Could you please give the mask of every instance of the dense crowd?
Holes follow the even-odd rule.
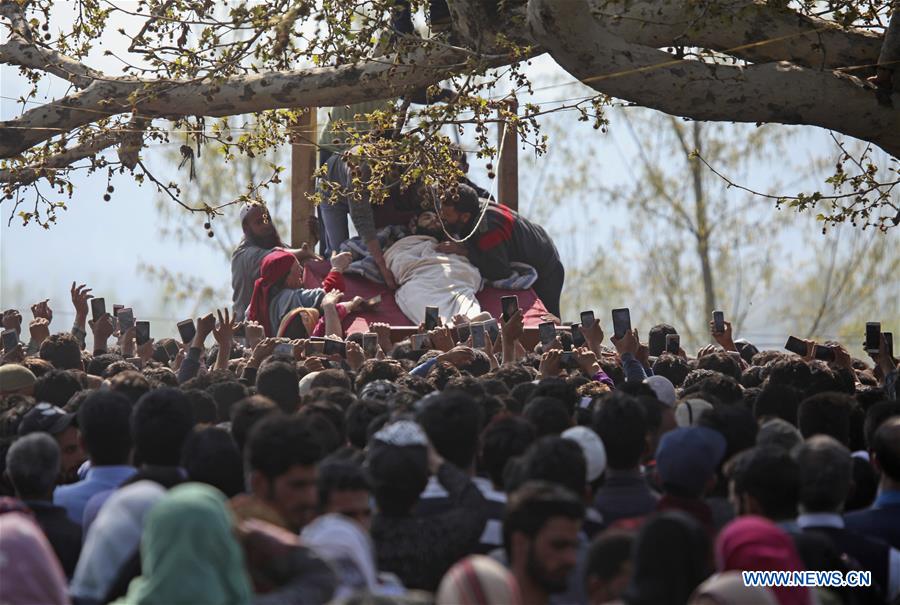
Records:
[[[75,325],[59,331],[48,300],[34,304],[30,322],[14,309],[3,313],[5,336],[0,385],[0,602],[7,603],[415,603],[469,604],[620,603],[630,604],[885,603],[900,595],[900,402],[897,397],[897,364],[883,335],[870,363],[852,357],[840,343],[806,343],[806,355],[762,350],[734,338],[728,321],[695,356],[666,351],[671,325],[655,325],[644,342],[635,329],[607,340],[599,320],[525,350],[522,311],[495,318],[498,331],[477,348],[465,318],[394,343],[389,325],[373,324],[370,332],[299,339],[265,336],[270,331],[255,321],[236,323],[227,310],[196,319],[187,343],[138,335],[134,323],[104,311],[88,322],[90,289],[72,284]],[[747,587],[739,573],[746,570],[870,570],[871,587]],[[824,347],[832,361],[814,359]]]

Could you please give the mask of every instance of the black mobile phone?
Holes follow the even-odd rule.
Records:
[[[877,353],[880,348],[880,342],[881,326],[880,322],[866,322],[865,343],[865,350],[869,353]]]
[[[125,306],[121,304],[114,304],[113,307],[113,317],[118,317],[118,314]]]
[[[136,324],[136,334],[135,332],[137,346],[139,346],[144,344],[150,340],[150,321],[137,321]]]
[[[471,335],[473,347],[479,349],[485,347],[486,332],[484,324],[481,322],[470,324]]]
[[[807,355],[807,348],[806,343],[799,339],[793,336],[789,336],[784,348],[789,351],[797,354],[803,356]]]
[[[586,345],[586,341],[582,332],[582,326],[577,323],[572,323],[570,327],[573,341],[573,346],[576,348],[580,348]]]
[[[425,312],[425,323],[424,321],[425,330],[428,331],[434,330],[440,324],[439,313],[439,309],[436,307],[426,307]]]
[[[722,333],[725,331],[724,314],[722,311],[713,311],[712,317],[713,315],[714,331],[716,333]]]
[[[830,347],[819,345],[814,345],[814,358],[818,360],[829,362],[834,361],[835,357],[834,350]]]
[[[887,349],[888,355],[893,360],[893,336],[891,332],[884,332],[883,334],[887,345]]]
[[[367,358],[373,358],[377,355],[378,337],[376,333],[364,333],[362,343],[363,352]]]
[[[193,319],[188,319],[178,323],[177,328],[182,342],[186,344],[192,342],[196,334],[196,327]]]
[[[624,337],[625,333],[631,330],[631,325],[630,312],[628,308],[612,309],[612,317],[614,329],[614,334],[617,339]]]
[[[2,342],[4,353],[9,352],[13,350],[17,347],[19,343],[17,334],[15,330],[11,329],[7,329],[2,332]]]
[[[593,311],[583,311],[580,315],[581,320],[581,324],[583,328],[588,329],[592,327],[595,321],[595,316]]]
[[[665,350],[670,353],[677,355],[679,353],[680,345],[680,335],[676,334],[667,334],[666,339]]]
[[[105,305],[105,298],[94,298],[90,300],[91,306],[92,318],[94,322],[98,321],[106,312]]]
[[[554,323],[550,322],[541,322],[538,327],[540,341],[542,345],[547,346],[555,340],[556,336],[556,328]]]
[[[174,360],[177,356],[179,351],[179,347],[177,343],[173,340],[168,340],[164,346],[164,348],[170,360]]]
[[[471,332],[469,324],[463,324],[456,327],[456,343],[465,343],[469,339]]]
[[[518,297],[515,295],[501,297],[501,301],[502,317],[505,322],[509,320],[519,309]]]
[[[577,363],[574,351],[565,351],[561,353],[560,360],[560,368],[565,369],[573,369],[577,367]]]
[[[346,342],[328,338],[324,342],[324,355],[338,355],[342,357],[346,357]]]
[[[117,315],[117,319],[120,332],[125,332],[134,327],[134,319],[133,308],[122,308]]]

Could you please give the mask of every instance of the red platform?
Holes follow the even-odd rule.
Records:
[[[401,337],[414,329],[413,322],[400,310],[391,291],[384,286],[359,276],[349,274],[345,274],[346,289],[344,300],[349,300],[356,296],[368,298],[381,294],[383,300],[376,310],[351,315],[344,320],[343,327],[345,334],[368,331],[369,323],[382,322],[391,325]],[[524,319],[526,328],[534,328],[542,321],[542,317],[548,313],[544,305],[532,289],[524,290],[505,290],[489,287],[476,294],[482,309],[489,312],[495,317],[499,317],[501,313],[501,297],[509,295],[517,295],[520,308],[524,310]],[[330,263],[326,261],[305,263],[304,287],[310,288],[319,287],[330,268]]]

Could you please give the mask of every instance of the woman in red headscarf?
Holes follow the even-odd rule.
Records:
[[[283,250],[273,250],[260,263],[260,277],[256,280],[247,314],[248,319],[260,323],[268,337],[281,335],[284,331],[283,320],[298,308],[306,311],[298,317],[307,328],[309,335],[324,335],[327,327],[330,334],[341,335],[340,321],[348,314],[364,304],[363,298],[356,297],[352,302],[338,304],[344,288],[343,270],[350,262],[350,253],[342,253],[332,257],[332,269],[326,277],[321,288],[302,288],[303,270],[295,255]]]

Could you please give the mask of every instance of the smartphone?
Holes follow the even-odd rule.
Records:
[[[424,324],[426,332],[433,330],[440,325],[439,313],[439,309],[436,307],[426,307],[425,312],[425,320]]]
[[[667,334],[666,339],[665,350],[670,353],[677,355],[680,349],[680,335],[676,334]]]
[[[177,328],[182,342],[186,344],[192,342],[196,333],[196,327],[193,319],[188,319],[178,323]]]
[[[273,354],[275,355],[279,355],[283,356],[294,357],[294,346],[289,343],[279,343],[274,347]]]
[[[346,357],[346,342],[329,338],[324,341],[323,349],[324,355],[338,355],[342,357]]]
[[[580,315],[582,327],[586,329],[590,329],[593,325],[595,321],[595,316],[593,311],[583,311]]]
[[[893,336],[891,332],[883,332],[887,346],[887,351],[890,358],[893,359]]]
[[[614,330],[614,334],[617,339],[624,337],[625,333],[631,330],[630,312],[628,308],[612,309],[612,315]]]
[[[121,309],[125,308],[125,306],[121,304],[114,304],[113,307],[113,317],[118,317],[118,314]]]
[[[106,312],[105,305],[105,298],[94,298],[90,300],[91,306],[92,318],[94,322],[98,321]]]
[[[829,347],[818,345],[814,345],[814,358],[818,360],[822,360],[828,362],[834,361],[835,357],[833,349]]]
[[[372,307],[376,306],[382,302],[382,296],[379,294],[367,300],[366,303],[367,306]]]
[[[471,332],[469,324],[464,324],[456,327],[456,343],[465,343],[469,339]]]
[[[492,344],[496,342],[500,334],[498,323],[496,319],[491,319],[484,322],[485,329],[492,342]]]
[[[502,317],[505,322],[509,320],[519,309],[518,297],[515,295],[501,297],[501,301]]]
[[[429,348],[429,337],[425,334],[413,334],[410,338],[412,348],[415,350],[421,350]]]
[[[552,343],[556,337],[556,328],[554,323],[550,322],[543,322],[538,325],[539,338],[542,345],[546,346]]]
[[[877,353],[880,348],[880,342],[881,326],[880,322],[866,322],[865,345],[865,349],[867,353]]]
[[[177,343],[173,340],[168,340],[164,346],[164,348],[170,360],[174,360],[177,356],[180,349]]]
[[[484,324],[481,322],[470,324],[471,335],[473,347],[479,349],[483,348],[485,346],[486,332]]]
[[[117,319],[120,332],[125,332],[134,327],[135,321],[132,308],[123,308],[118,312]]]
[[[324,339],[319,337],[314,337],[307,340],[305,347],[305,355],[309,356],[324,355],[324,345],[325,347]]]
[[[9,352],[13,350],[17,347],[19,343],[17,334],[15,330],[11,329],[7,329],[2,332],[2,342],[4,353]]]
[[[239,322],[234,332],[234,337],[239,338],[244,338],[246,335],[246,322]]]
[[[362,343],[363,352],[367,358],[373,358],[377,355],[378,337],[376,333],[364,333]]]
[[[570,327],[573,341],[573,346],[576,348],[580,348],[586,345],[586,341],[582,332],[582,326],[577,323],[572,323]]]
[[[573,369],[577,367],[577,362],[575,359],[575,355],[574,351],[565,351],[561,353],[560,362],[560,368],[565,369]]]
[[[133,358],[128,358],[125,360],[136,366],[139,370],[143,370],[143,359],[139,357],[131,357]]]
[[[722,311],[713,311],[713,321],[714,325],[713,327],[714,333],[722,333],[725,331],[724,314]]]
[[[799,339],[793,336],[789,336],[784,348],[789,351],[797,354],[803,356],[807,355],[807,348],[806,343]]]
[[[138,346],[142,345],[150,340],[150,321],[136,321],[136,342]]]

